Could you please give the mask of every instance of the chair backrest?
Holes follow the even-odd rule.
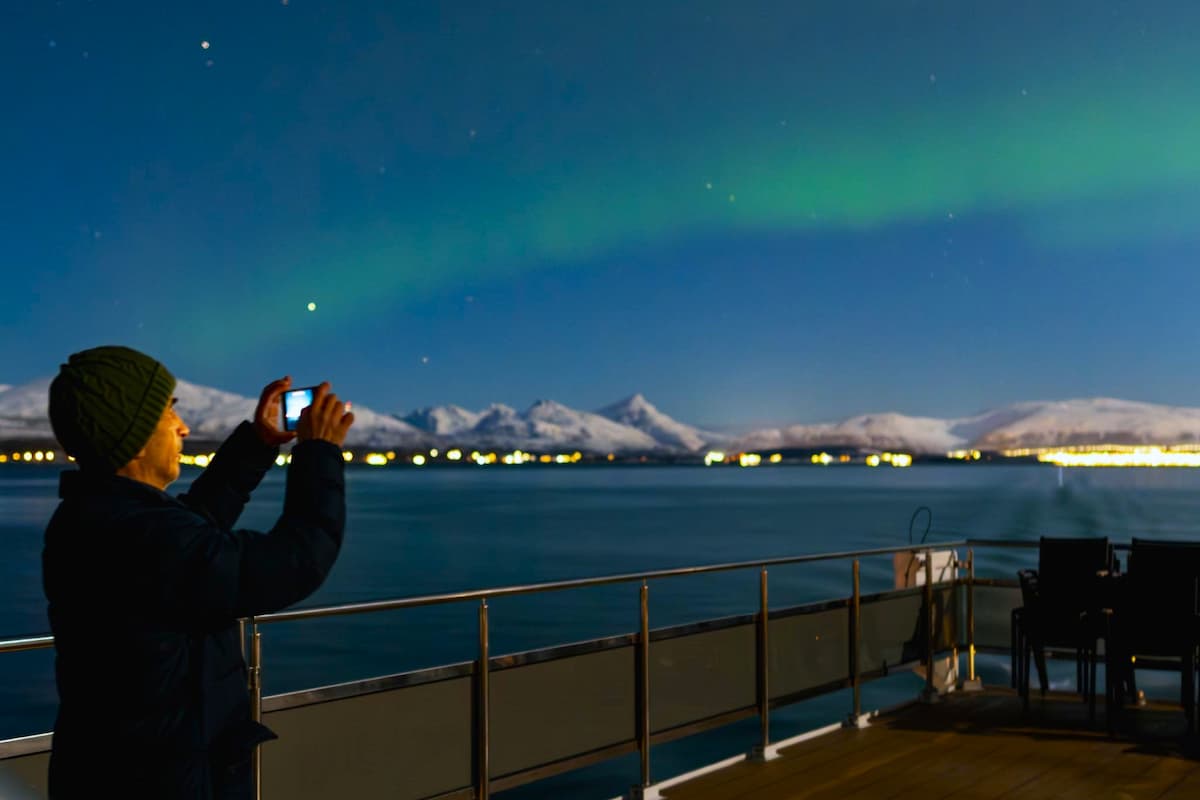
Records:
[[[1173,654],[1185,641],[1183,637],[1193,629],[1192,621],[1197,611],[1197,582],[1200,577],[1200,542],[1153,540],[1133,538],[1127,570],[1124,614],[1130,619],[1133,636],[1142,652]]]
[[[1076,618],[1080,612],[1091,608],[1095,590],[1097,572],[1112,569],[1112,549],[1107,537],[1062,538],[1041,536],[1039,548],[1038,586],[1040,600],[1048,606],[1063,610],[1063,614],[1074,614]]]

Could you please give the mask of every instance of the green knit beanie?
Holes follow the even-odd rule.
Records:
[[[119,346],[102,346],[71,355],[51,384],[49,403],[50,421],[56,437],[66,452],[86,468],[115,472],[134,458],[149,440],[170,400],[176,384],[174,376],[158,361],[133,349]]]

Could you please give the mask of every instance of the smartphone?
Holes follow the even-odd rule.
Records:
[[[282,405],[283,417],[283,427],[285,431],[295,431],[302,411],[312,403],[316,386],[290,390],[284,393]]]

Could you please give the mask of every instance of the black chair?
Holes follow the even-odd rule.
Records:
[[[1181,675],[1181,704],[1187,717],[1188,733],[1194,732],[1196,725],[1196,695],[1197,649],[1200,644],[1200,619],[1196,585],[1200,576],[1200,542],[1161,541],[1134,538],[1121,591],[1114,610],[1111,641],[1107,643],[1110,652],[1108,690],[1110,729],[1114,726],[1113,718],[1123,703],[1126,685],[1130,694],[1136,699],[1135,669],[1137,657],[1179,660]]]
[[[1077,689],[1094,708],[1095,690],[1095,657],[1098,640],[1104,632],[1096,612],[1100,605],[1100,579],[1112,572],[1114,564],[1111,547],[1106,537],[1070,538],[1041,537],[1038,570],[1020,570],[1023,606],[1013,614],[1014,677],[1025,708],[1029,707],[1030,663],[1036,664],[1042,695],[1048,691],[1045,652],[1047,648],[1069,648],[1075,650]]]

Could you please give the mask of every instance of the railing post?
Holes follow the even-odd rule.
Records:
[[[973,548],[969,548],[967,560],[968,577],[967,588],[967,631],[968,653],[968,673],[966,681],[961,683],[960,689],[964,691],[981,691],[983,687],[981,680],[976,676],[975,665],[976,646],[975,641],[975,574]]]
[[[924,650],[926,665],[926,679],[925,686],[920,696],[921,701],[925,703],[933,703],[937,701],[938,694],[934,684],[934,619],[932,550],[925,550],[925,576],[922,611],[925,623],[925,637]]]
[[[769,653],[768,630],[769,626],[768,597],[768,572],[765,566],[760,570],[760,607],[758,616],[756,658],[758,670],[758,710],[760,718],[760,742],[751,750],[750,759],[757,762],[764,762],[777,758],[779,754],[770,752],[769,709]]]
[[[476,800],[488,800],[490,791],[489,736],[490,732],[489,649],[488,612],[487,598],[481,598],[478,615],[479,639],[479,651],[477,691],[477,713],[475,718],[476,730],[476,775],[475,796]]]
[[[258,629],[258,625],[251,616],[252,640],[250,650],[251,661],[248,669],[251,698],[251,711],[252,719],[256,722],[261,722],[262,716],[262,667],[261,634]],[[261,744],[255,746],[252,763],[255,798],[260,800],[262,796],[262,781]]]
[[[861,672],[860,663],[861,641],[861,604],[860,561],[856,558],[852,564],[852,584],[853,590],[850,609],[850,618],[849,663],[851,683],[853,692],[853,708],[845,723],[845,727],[863,728],[869,724],[868,717],[861,712]]]
[[[650,762],[650,688],[649,647],[648,584],[644,579],[640,589],[640,630],[638,642],[637,663],[637,733],[640,758],[640,782],[632,788],[631,797],[635,800],[650,800],[658,797],[658,793],[650,788],[651,783]]]

